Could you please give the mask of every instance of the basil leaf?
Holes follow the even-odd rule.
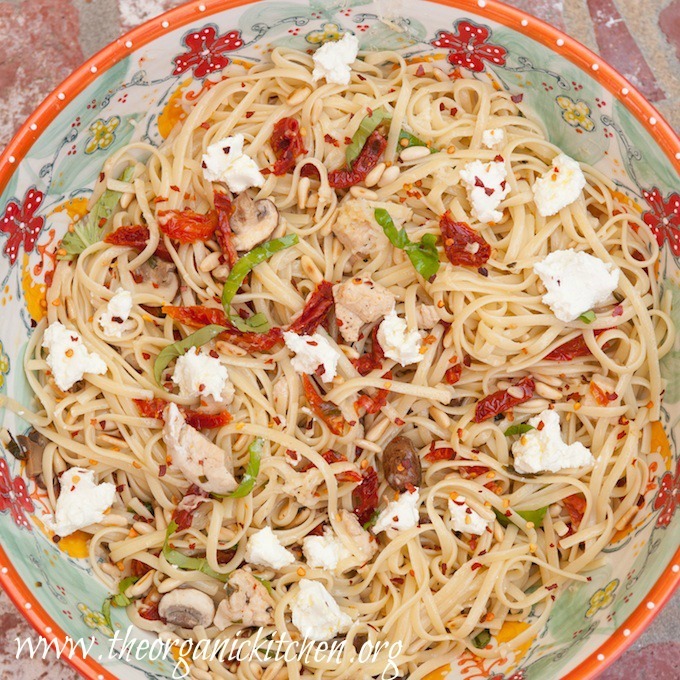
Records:
[[[490,643],[491,637],[489,630],[485,629],[472,639],[472,642],[475,648],[479,649],[483,649]]]
[[[202,328],[191,334],[182,340],[172,343],[164,348],[157,357],[154,363],[154,375],[156,382],[160,384],[163,370],[167,367],[172,360],[185,354],[190,348],[202,346],[227,329],[221,325],[212,324]]]
[[[536,510],[516,511],[518,515],[528,522],[532,522],[536,528],[542,525],[548,506]],[[512,518],[505,515],[494,508],[494,511],[499,522],[503,527],[507,527],[512,520]]]
[[[527,432],[535,429],[535,427],[527,423],[519,423],[509,427],[505,432],[505,436],[510,436],[519,434],[523,434]]]
[[[173,521],[168,526],[162,552],[167,562],[182,569],[201,572],[218,580],[224,582],[228,581],[228,575],[216,572],[209,566],[206,558],[189,557],[169,546],[169,538],[177,529],[177,524]]]
[[[391,121],[391,116],[384,108],[380,108],[373,111],[363,119],[353,136],[351,142],[346,149],[346,163],[350,167],[363,148],[369,136],[384,122]]]
[[[247,274],[262,262],[268,259],[276,253],[297,244],[300,240],[296,234],[290,234],[283,237],[271,240],[258,246],[241,257],[233,266],[224,284],[222,295],[222,302],[226,315],[240,331],[265,332],[269,327],[268,323],[263,314],[257,314],[249,319],[243,319],[237,315],[231,315],[231,301],[241,286]]]
[[[59,250],[65,251],[56,257],[61,260],[67,260],[74,259],[87,248],[101,240],[104,228],[110,219],[122,196],[120,192],[107,189],[97,201],[87,215],[83,216],[74,226],[72,231],[67,232],[63,238]],[[135,169],[131,165],[120,175],[120,180],[125,182],[130,180]]]
[[[382,207],[374,210],[374,217],[393,246],[405,251],[416,271],[428,280],[437,273],[440,265],[438,252],[436,246],[436,236],[432,234],[425,234],[419,243],[412,242],[409,238],[405,228],[397,229],[388,211]]]
[[[363,524],[363,529],[368,530],[375,525],[380,514],[380,511],[377,509],[375,509],[372,514],[368,521]]]
[[[101,612],[104,617],[106,623],[109,628],[113,631],[113,624],[111,618],[111,597],[104,600],[101,610]]]
[[[250,445],[248,450],[249,454],[249,461],[246,467],[245,473],[238,487],[233,492],[226,494],[212,494],[213,497],[222,498],[243,498],[251,493],[255,485],[257,477],[259,473],[262,449],[264,444],[264,439],[258,436]]]
[[[589,324],[596,320],[596,315],[593,310],[589,310],[579,316],[579,320],[580,320],[584,323]]]
[[[399,145],[401,149],[407,148],[413,146],[428,146],[427,143],[406,130],[402,129],[399,135],[399,143],[403,139],[409,140],[406,146]],[[429,153],[436,153],[436,149],[431,148]]]

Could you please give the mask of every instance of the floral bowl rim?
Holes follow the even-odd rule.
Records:
[[[167,34],[192,22],[200,15],[207,16],[226,10],[257,3],[263,0],[191,0],[146,22],[126,33],[87,60],[50,93],[22,125],[0,156],[0,193],[4,190],[22,160],[47,127],[71,101],[105,71],[140,48]],[[483,16],[529,37],[556,52],[590,75],[636,117],[670,161],[680,174],[680,139],[671,126],[639,90],[615,69],[587,47],[558,29],[524,11],[495,0],[428,0],[435,3]],[[594,678],[617,659],[643,632],[680,586],[680,547],[665,570],[637,608],[602,645],[565,676],[563,680],[587,680]],[[0,545],[0,585],[31,626],[44,638],[64,643],[67,635],[43,609]],[[62,657],[79,673],[90,680],[118,680],[91,657],[83,658],[78,649],[75,654]]]

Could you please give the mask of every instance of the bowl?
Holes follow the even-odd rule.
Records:
[[[680,198],[679,194],[680,142],[670,127],[634,87],[588,49],[543,22],[492,0],[412,0],[407,4],[376,1],[341,3],[246,2],[242,0],[193,1],[169,12],[128,33],[89,60],[48,97],[22,127],[0,158],[0,270],[3,322],[0,328],[0,394],[28,405],[32,395],[22,370],[22,357],[33,326],[45,315],[45,283],[54,267],[54,244],[83,211],[105,158],[133,139],[159,144],[183,115],[180,97],[196,98],[231,61],[246,66],[265,59],[272,46],[285,45],[308,51],[346,31],[355,32],[363,49],[400,49],[409,60],[437,60],[447,72],[465,63],[473,75],[509,90],[544,123],[548,138],[571,156],[595,166],[617,182],[620,200],[636,205],[663,248],[658,279],[674,298],[674,321],[680,328]],[[668,380],[661,420],[653,428],[651,474],[643,505],[631,523],[616,534],[589,582],[573,584],[560,596],[544,629],[506,661],[482,660],[470,654],[447,660],[427,679],[492,677],[496,679],[585,678],[596,676],[636,638],[671,595],[680,580],[678,543],[680,472],[677,422],[680,418],[680,346],[663,360],[662,372]],[[116,609],[111,629],[100,610],[107,593],[86,565],[87,544],[78,533],[55,545],[42,524],[46,498],[22,472],[21,463],[4,450],[0,463],[0,583],[26,618],[46,640],[94,640],[67,660],[88,679],[172,677],[172,662],[134,651],[149,635],[132,630],[137,646],[126,654],[110,654],[111,639],[126,630],[127,619]],[[2,408],[2,425],[14,434],[27,430],[25,421]],[[500,634],[507,641],[521,633],[526,624],[507,622]]]

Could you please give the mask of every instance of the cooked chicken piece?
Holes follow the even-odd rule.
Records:
[[[441,320],[437,308],[433,305],[419,305],[416,310],[416,315],[417,325],[419,329],[429,330],[435,327]]]
[[[167,262],[155,257],[152,257],[135,270],[136,279],[141,281],[136,284],[134,293],[146,293],[160,298],[167,303],[171,303],[175,297],[179,288],[179,279],[176,272],[176,268],[173,263]]]
[[[346,342],[355,342],[358,338],[363,324],[376,321],[391,311],[395,305],[395,296],[384,287],[368,278],[352,278],[341,284],[336,284],[333,288],[336,316],[341,334]]]
[[[378,549],[378,544],[371,534],[363,528],[354,514],[346,510],[340,510],[340,524],[335,526],[337,535],[352,552],[360,564],[368,562]]]
[[[173,465],[179,469],[187,480],[195,484],[206,492],[223,494],[231,491],[238,487],[232,473],[232,461],[225,451],[213,443],[193,427],[187,424],[183,415],[174,403],[169,403],[164,412],[164,421],[163,438]]]
[[[375,220],[374,214],[375,208],[383,208],[387,209],[399,229],[402,222],[408,220],[412,214],[411,210],[399,204],[384,202],[368,201],[364,199],[350,199],[344,201],[339,207],[332,230],[342,244],[360,258],[365,258],[375,254],[378,250],[389,246],[389,242],[382,229]]]
[[[322,499],[321,495],[317,492],[318,487],[324,483],[324,476],[316,467],[301,473],[295,473],[294,480],[284,485],[283,490],[287,494],[293,496],[303,507],[315,507]]]
[[[232,623],[239,622],[246,626],[264,626],[273,623],[274,601],[264,585],[249,572],[243,569],[237,569],[230,574],[226,587],[227,598],[220,602],[213,622],[221,631]]]
[[[202,591],[192,588],[181,588],[166,593],[161,599],[158,606],[158,614],[169,623],[187,629],[191,629],[199,625],[203,627],[210,626],[215,615],[215,608],[212,598]]]
[[[232,239],[233,244],[237,251],[248,251],[264,241],[272,234],[279,224],[279,214],[275,205],[270,199],[261,199],[254,202],[247,193],[243,191],[236,199],[233,204],[233,211],[229,222],[234,235]]]

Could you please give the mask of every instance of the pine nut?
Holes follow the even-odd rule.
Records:
[[[376,192],[366,188],[357,186],[352,186],[350,189],[350,194],[355,198],[362,198],[368,200],[378,200],[378,195]]]
[[[287,97],[286,103],[290,106],[296,106],[304,102],[308,97],[312,93],[310,89],[306,87],[296,89],[292,94]]]
[[[145,522],[138,521],[133,524],[132,527],[139,535],[146,534],[154,533],[156,530],[153,525],[151,525]]]
[[[387,168],[383,173],[377,185],[382,188],[383,187],[394,182],[400,177],[401,171],[399,167],[394,165]]]
[[[226,281],[227,278],[230,272],[230,267],[227,265],[220,265],[211,272],[213,277],[217,280],[222,282]]]
[[[158,592],[164,594],[171,591],[175,589],[183,583],[183,581],[179,579],[171,578],[167,578],[159,584],[157,588]]]
[[[152,587],[155,573],[155,570],[151,570],[145,574],[134,584],[128,588],[125,592],[129,598],[135,598],[143,595]]]
[[[564,522],[560,520],[560,521],[554,523],[553,528],[556,534],[561,537],[567,534],[569,530],[569,528]]]
[[[543,397],[549,400],[554,401],[558,401],[562,399],[564,395],[560,391],[541,382],[536,381],[535,386],[535,391],[538,396]]]
[[[386,164],[384,162],[380,162],[373,170],[371,170],[368,174],[365,179],[365,186],[370,187],[375,186],[379,181],[382,175],[386,168]]]
[[[309,256],[305,255],[300,258],[300,263],[303,273],[311,279],[315,284],[319,284],[323,279],[323,275],[316,265]]]
[[[129,206],[135,196],[135,192],[129,192],[124,194],[123,194],[121,198],[119,203],[121,209],[126,210]]]
[[[433,74],[434,78],[440,82],[445,82],[449,81],[449,77],[448,76],[441,68],[437,67],[436,66],[433,70]]]
[[[390,418],[383,418],[380,422],[373,426],[365,436],[368,441],[376,441],[381,438],[387,429],[391,424]]]
[[[410,146],[401,151],[399,158],[404,162],[418,160],[430,155],[430,149],[426,146]]]
[[[121,515],[115,514],[109,514],[104,516],[104,517],[100,523],[105,526],[118,526],[122,527],[127,526],[128,522],[127,517]]]
[[[108,562],[104,562],[99,567],[107,574],[117,579],[120,577],[120,570],[114,565]]]
[[[220,259],[222,255],[221,253],[216,251],[209,254],[202,260],[198,267],[200,271],[205,273],[211,271],[220,265]]]
[[[516,399],[520,399],[524,397],[524,391],[521,387],[512,385],[507,390],[508,395]]]
[[[310,185],[310,180],[308,177],[304,177],[299,180],[297,190],[298,202],[298,206],[301,210],[306,208],[309,195]]]
[[[556,503],[551,505],[549,510],[550,516],[554,518],[559,516],[562,511],[562,507],[558,504]]]
[[[433,406],[429,408],[429,415],[438,425],[444,429],[448,429],[451,424],[451,420],[449,416],[439,408]]]

